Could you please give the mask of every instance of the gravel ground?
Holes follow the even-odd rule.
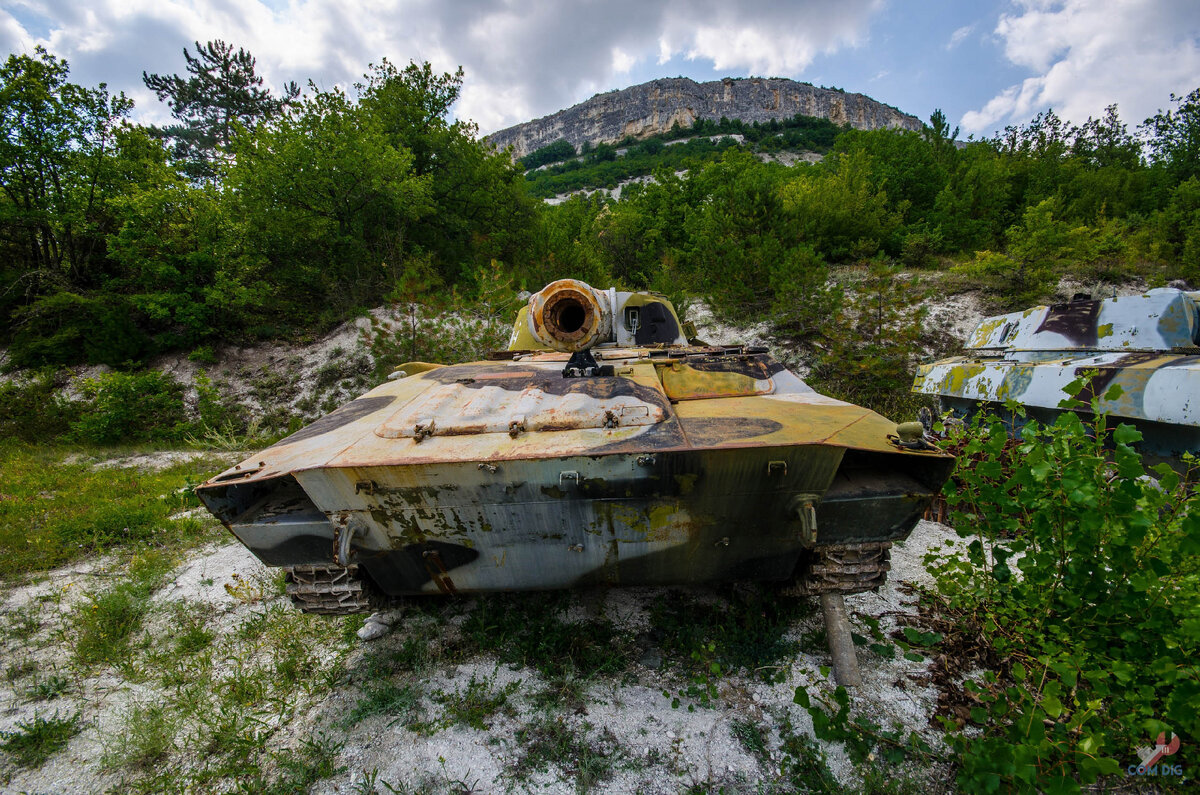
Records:
[[[371,780],[382,794],[385,783],[399,791],[576,792],[581,780],[569,763],[551,763],[518,779],[514,774],[526,750],[516,734],[539,721],[556,722],[609,762],[608,776],[589,788],[596,792],[677,793],[697,785],[702,791],[753,792],[779,782],[780,726],[788,719],[798,734],[812,734],[811,719],[792,699],[796,687],[828,695],[833,685],[821,670],[830,663],[822,645],[809,643],[785,664],[783,680],[772,683],[746,673],[722,676],[712,706],[671,705],[682,684],[652,647],[622,675],[586,681],[581,704],[548,708],[536,698],[548,685],[534,668],[504,665],[484,653],[435,665],[413,681],[425,715],[438,716],[445,694],[463,693],[474,683],[509,694],[505,707],[491,716],[485,729],[456,724],[430,732],[415,731],[389,715],[377,715],[349,725],[347,719],[368,685],[362,674],[368,656],[398,650],[407,637],[426,631],[408,606],[392,612],[397,625],[381,639],[360,643],[344,657],[341,683],[316,700],[299,695],[271,743],[285,748],[319,733],[341,743],[336,762],[341,772],[315,785],[314,793],[365,792]],[[12,731],[37,714],[80,712],[85,728],[61,751],[35,770],[10,770],[2,791],[82,793],[122,789],[122,772],[102,763],[131,705],[149,703],[161,695],[150,677],[117,670],[78,671],[69,664],[71,611],[112,576],[113,559],[105,558],[64,567],[31,582],[8,587],[0,610],[11,627],[19,615],[37,614],[38,630],[24,639],[5,632],[2,649],[7,666],[28,660],[42,673],[58,671],[72,681],[68,693],[48,704],[29,698],[30,679],[10,676],[0,683],[0,731]],[[235,542],[202,547],[187,557],[155,596],[146,636],[169,634],[173,606],[203,607],[218,638],[231,636],[250,615],[272,606],[279,597],[265,596],[261,604],[237,595],[239,582],[269,593],[271,574]],[[864,683],[853,696],[854,711],[882,726],[917,732],[937,750],[941,737],[929,724],[937,695],[920,676],[925,664],[883,657],[864,647],[858,650]],[[930,585],[921,556],[955,535],[947,527],[922,521],[907,542],[896,545],[889,584],[879,592],[846,598],[852,617],[877,617],[885,634],[896,626],[896,615],[916,611],[905,584]],[[630,588],[572,594],[566,619],[608,619],[627,637],[644,637],[652,607],[667,594],[667,588]],[[818,743],[837,782],[854,787],[862,775],[837,745]],[[730,730],[736,722],[751,722],[765,731],[765,755],[751,753]],[[944,790],[945,770],[926,767],[905,772],[925,789]],[[819,610],[786,630],[790,640],[820,629]],[[685,595],[696,602],[720,599],[711,589],[691,589]],[[452,635],[464,612],[439,631]]]

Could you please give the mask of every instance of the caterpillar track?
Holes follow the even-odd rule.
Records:
[[[821,547],[811,551],[812,559],[807,565],[802,564],[801,571],[786,588],[784,593],[793,596],[832,594],[845,595],[879,589],[886,581],[887,573],[890,569],[890,554],[891,542],[875,542]]]
[[[306,565],[288,568],[286,578],[286,593],[297,608],[306,613],[329,615],[351,615],[372,612],[382,606],[384,599],[372,583],[365,579],[356,563],[347,567]]]

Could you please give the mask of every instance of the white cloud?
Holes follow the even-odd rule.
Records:
[[[950,39],[946,45],[946,49],[950,50],[957,46],[973,32],[975,28],[975,23],[955,29],[951,35]]]
[[[1058,115],[1076,124],[1101,115],[1107,105],[1117,103],[1123,120],[1133,127],[1169,104],[1169,93],[1184,94],[1200,85],[1200,4],[1192,0],[1018,0],[1014,13],[1002,15],[995,29],[1009,61],[1034,73],[1019,84],[1008,87],[977,110],[968,111],[960,120],[964,131],[988,134],[1003,125],[1027,121],[1036,113],[1052,107]]]
[[[7,11],[0,9],[0,52],[32,54],[35,44],[34,40],[20,23]]]
[[[636,57],[624,51],[618,47],[612,48],[612,72],[619,74],[629,73],[637,61]]]
[[[800,77],[816,56],[865,43],[867,25],[884,0],[845,0],[835,5],[816,0],[751,0],[733,5],[722,0],[610,0],[606,2],[547,0],[462,0],[456,3],[433,0],[113,0],[12,0],[21,10],[14,14],[0,9],[0,43],[11,52],[26,52],[39,43],[71,63],[73,81],[91,85],[103,81],[137,99],[139,119],[160,122],[166,111],[142,86],[140,73],[175,73],[183,71],[182,47],[219,38],[253,52],[267,84],[277,88],[291,79],[304,84],[310,77],[320,87],[347,86],[383,56],[402,66],[409,60],[429,60],[437,70],[452,71],[461,64],[467,74],[456,114],[477,121],[484,132],[552,112],[600,91],[624,86],[624,77],[639,63],[687,57],[734,75],[758,74]]]

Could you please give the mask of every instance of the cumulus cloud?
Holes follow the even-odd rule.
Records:
[[[994,32],[1003,44],[1005,56],[1014,64],[1028,69],[1033,75],[993,96],[982,108],[965,113],[960,122],[965,131],[989,134],[1002,125],[1027,121],[1036,113],[1052,107],[1058,115],[1077,124],[1101,114],[1107,105],[1117,103],[1123,120],[1134,126],[1169,104],[1169,94],[1184,94],[1200,85],[1200,4],[1192,0],[1017,0],[1015,12],[1001,16]]]
[[[348,85],[384,56],[401,65],[410,60],[429,60],[436,69],[450,71],[462,65],[467,76],[456,114],[476,121],[485,132],[551,112],[598,92],[624,86],[626,76],[639,65],[684,57],[733,75],[755,74],[799,77],[818,55],[864,44],[869,19],[879,11],[884,0],[798,1],[755,0],[734,4],[718,0],[575,0],[462,0],[454,3],[427,0],[92,0],[14,0],[19,13],[0,10],[0,44],[12,52],[30,52],[38,43],[72,63],[72,80],[86,84],[105,82],[137,99],[139,119],[157,122],[167,112],[141,84],[141,71],[168,73],[183,71],[182,47],[219,37],[256,55],[260,72],[271,86],[311,79],[323,88]]]

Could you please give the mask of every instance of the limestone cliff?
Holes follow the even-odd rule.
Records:
[[[514,157],[520,157],[563,138],[578,148],[583,143],[617,142],[629,135],[640,138],[668,131],[677,123],[686,128],[698,119],[718,120],[723,117],[750,122],[764,122],[774,119],[787,119],[799,114],[823,118],[860,129],[896,128],[920,130],[921,120],[860,94],[826,89],[786,79],[770,78],[730,79],[701,83],[685,78],[664,78],[600,95],[552,115],[494,132],[485,138],[499,149],[512,146]]]

